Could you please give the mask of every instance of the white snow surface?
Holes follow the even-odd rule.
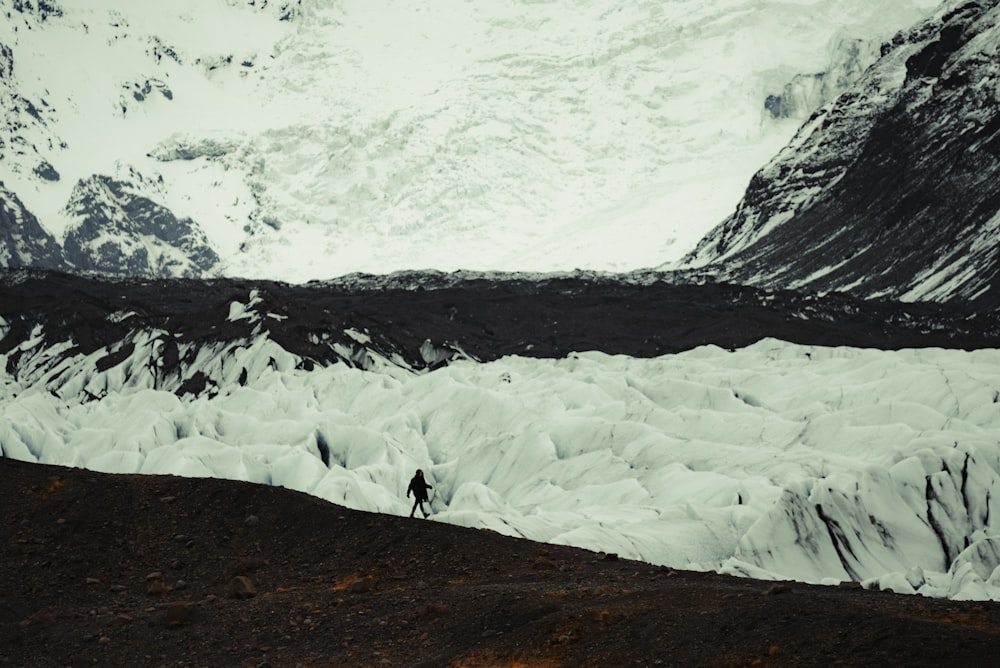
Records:
[[[752,174],[788,141],[819,99],[809,83],[817,73],[834,70],[850,53],[877,54],[877,44],[926,15],[936,0],[663,0],[489,1],[304,0],[291,21],[235,0],[69,0],[58,3],[64,14],[41,21],[16,13],[0,24],[0,39],[13,53],[12,89],[39,109],[38,120],[26,116],[16,144],[0,164],[0,178],[57,237],[74,222],[64,209],[73,184],[95,173],[139,183],[149,198],[199,223],[226,264],[223,273],[296,282],[357,272],[386,273],[402,269],[563,271],[577,268],[617,271],[660,265],[679,258],[734,208]],[[763,107],[767,96],[790,93],[803,105],[793,118],[774,120]],[[54,166],[61,180],[47,182],[33,174],[42,159]],[[10,11],[13,0],[0,0],[0,11]]]
[[[84,373],[93,361],[71,358],[44,379],[69,378],[54,394],[46,385],[4,375],[0,393],[0,446],[4,457],[113,472],[221,477],[294,488],[352,508],[404,516],[411,508],[403,493],[414,470],[422,467],[433,487],[432,520],[597,550],[675,567],[828,584],[855,579],[869,587],[955,599],[1000,599],[1000,351],[907,350],[891,351],[794,345],[771,339],[732,352],[711,346],[649,360],[582,352],[557,361],[510,357],[489,363],[459,362],[422,374],[388,364],[365,371],[338,364],[309,372],[296,370],[296,359],[264,337],[236,349],[201,351],[195,365],[224,389],[214,396],[182,397],[152,388],[150,365],[139,361],[156,342],[153,336],[131,357],[102,373]],[[42,335],[40,330],[21,347],[30,351]]]

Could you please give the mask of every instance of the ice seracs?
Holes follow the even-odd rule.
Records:
[[[153,388],[158,341],[154,336],[106,363],[99,372],[74,378],[71,362],[59,368],[65,387],[57,397],[40,385],[6,382],[0,409],[2,456],[116,472],[224,477],[285,486],[356,508],[403,515],[409,508],[402,494],[413,469],[423,467],[435,489],[433,509],[436,519],[545,541],[570,544],[679,567],[824,583],[855,580],[897,591],[958,598],[1000,598],[996,537],[1000,483],[1000,358],[997,351],[900,350],[896,352],[794,345],[770,339],[734,352],[710,346],[650,360],[583,352],[556,361],[509,357],[485,364],[468,361],[417,374],[390,363],[368,371],[340,363],[307,371],[265,336],[243,345],[199,349],[190,362],[205,378],[202,390],[183,394]],[[230,316],[240,320],[250,311],[234,305]]]

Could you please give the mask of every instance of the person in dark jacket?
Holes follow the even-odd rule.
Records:
[[[414,504],[409,517],[413,517],[418,505],[425,518],[429,516],[429,512],[423,508],[423,503],[428,501],[427,489],[433,489],[433,487],[425,482],[422,469],[417,469],[415,475],[411,480],[407,489],[407,498],[412,491],[414,498]]]

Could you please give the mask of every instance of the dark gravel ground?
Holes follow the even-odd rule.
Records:
[[[593,666],[899,666],[992,665],[1000,651],[1000,604],[953,602],[862,590],[856,586],[819,587],[678,571],[571,548],[545,545],[423,520],[356,512],[286,489],[222,480],[103,474],[0,459],[0,560],[0,665],[25,666]]]

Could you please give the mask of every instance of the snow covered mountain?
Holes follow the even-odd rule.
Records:
[[[727,280],[756,285],[822,292],[841,290],[858,295],[916,300],[976,299],[986,309],[1000,305],[997,283],[1000,272],[1000,92],[1000,8],[995,1],[951,1],[944,4],[930,19],[899,35],[884,48],[884,55],[853,88],[814,114],[782,152],[755,176],[737,210],[707,236],[686,259],[688,265],[703,266]]]
[[[622,271],[678,259],[733,208],[751,175],[781,148],[813,110],[833,99],[878,58],[881,43],[930,12],[936,0],[818,0],[790,3],[774,0],[590,1],[567,3],[356,0],[179,0],[169,3],[129,0],[63,1],[0,0],[0,156],[0,207],[6,221],[36,221],[42,227],[6,236],[29,245],[7,245],[8,264],[42,256],[53,238],[65,247],[64,267],[149,276],[235,275],[297,281],[361,272],[384,273],[405,269],[547,271],[581,268]]]

